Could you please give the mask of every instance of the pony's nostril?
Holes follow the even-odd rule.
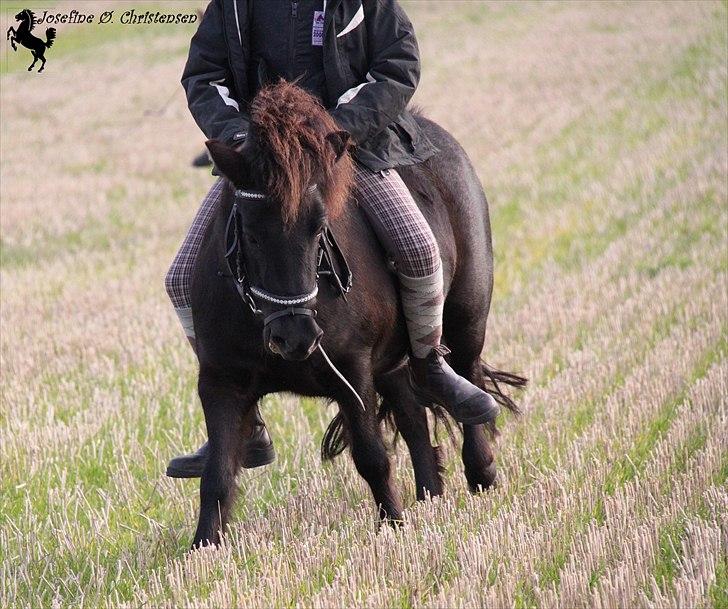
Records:
[[[285,350],[287,346],[285,339],[277,336],[271,336],[269,339],[268,346],[271,351],[278,354],[282,354]]]
[[[305,357],[308,358],[313,352],[317,350],[320,344],[323,337],[323,332],[321,332],[316,338],[308,350]]]

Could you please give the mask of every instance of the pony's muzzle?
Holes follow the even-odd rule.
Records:
[[[324,333],[313,318],[309,316],[284,316],[271,322],[264,331],[264,344],[269,351],[280,356],[289,361],[301,361],[307,359],[318,347]]]

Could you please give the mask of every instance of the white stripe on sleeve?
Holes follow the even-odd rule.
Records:
[[[352,101],[365,85],[373,83],[377,81],[372,77],[370,73],[367,73],[366,76],[367,81],[356,86],[350,89],[345,92],[338,98],[337,103],[337,107],[342,104],[348,103]]]
[[[224,78],[216,81],[211,81],[209,84],[217,89],[220,96],[226,105],[234,107],[239,112],[239,104],[235,100],[230,97],[230,92],[228,87],[224,86]]]

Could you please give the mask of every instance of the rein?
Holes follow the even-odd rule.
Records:
[[[231,226],[233,235],[232,243],[226,250],[225,257],[230,275],[233,279],[237,290],[242,299],[256,316],[262,316],[263,312],[258,305],[256,298],[277,305],[285,307],[271,313],[263,319],[264,327],[273,321],[285,316],[303,315],[316,317],[317,309],[301,306],[315,298],[319,291],[319,280],[322,276],[327,278],[339,296],[346,300],[346,295],[352,287],[353,279],[349,266],[329,227],[325,227],[320,237],[316,271],[316,284],[308,293],[290,296],[272,293],[259,286],[252,285],[249,280],[241,241],[242,225],[239,203],[243,200],[263,200],[267,197],[264,193],[236,189],[234,203],[227,221],[225,233],[226,246],[230,239]],[[362,410],[366,410],[364,404],[357,392],[341,372],[337,369],[320,344],[317,347],[327,365],[342,382],[357,400]],[[223,272],[218,272],[219,276],[224,276]]]

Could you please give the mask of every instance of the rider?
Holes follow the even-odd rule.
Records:
[[[354,194],[380,240],[394,261],[400,284],[400,295],[410,341],[409,371],[412,384],[427,400],[442,405],[458,422],[479,423],[493,420],[500,410],[492,396],[455,373],[442,356],[449,352],[441,344],[444,297],[442,264],[436,239],[395,167],[420,163],[438,152],[406,108],[418,84],[420,72],[419,53],[413,26],[396,0],[211,0],[192,41],[182,80],[192,115],[206,136],[237,146],[245,140],[250,125],[246,105],[267,79],[282,77],[297,84],[319,99],[354,142],[355,178]],[[221,196],[223,182],[220,178],[207,194],[166,277],[166,289],[194,350],[195,339],[190,302],[190,281],[195,258]],[[250,468],[270,463],[275,455],[260,412],[256,412],[258,424],[245,443],[243,466]],[[168,475],[179,477],[201,476],[209,447],[206,442],[196,453],[175,458],[170,463]]]

